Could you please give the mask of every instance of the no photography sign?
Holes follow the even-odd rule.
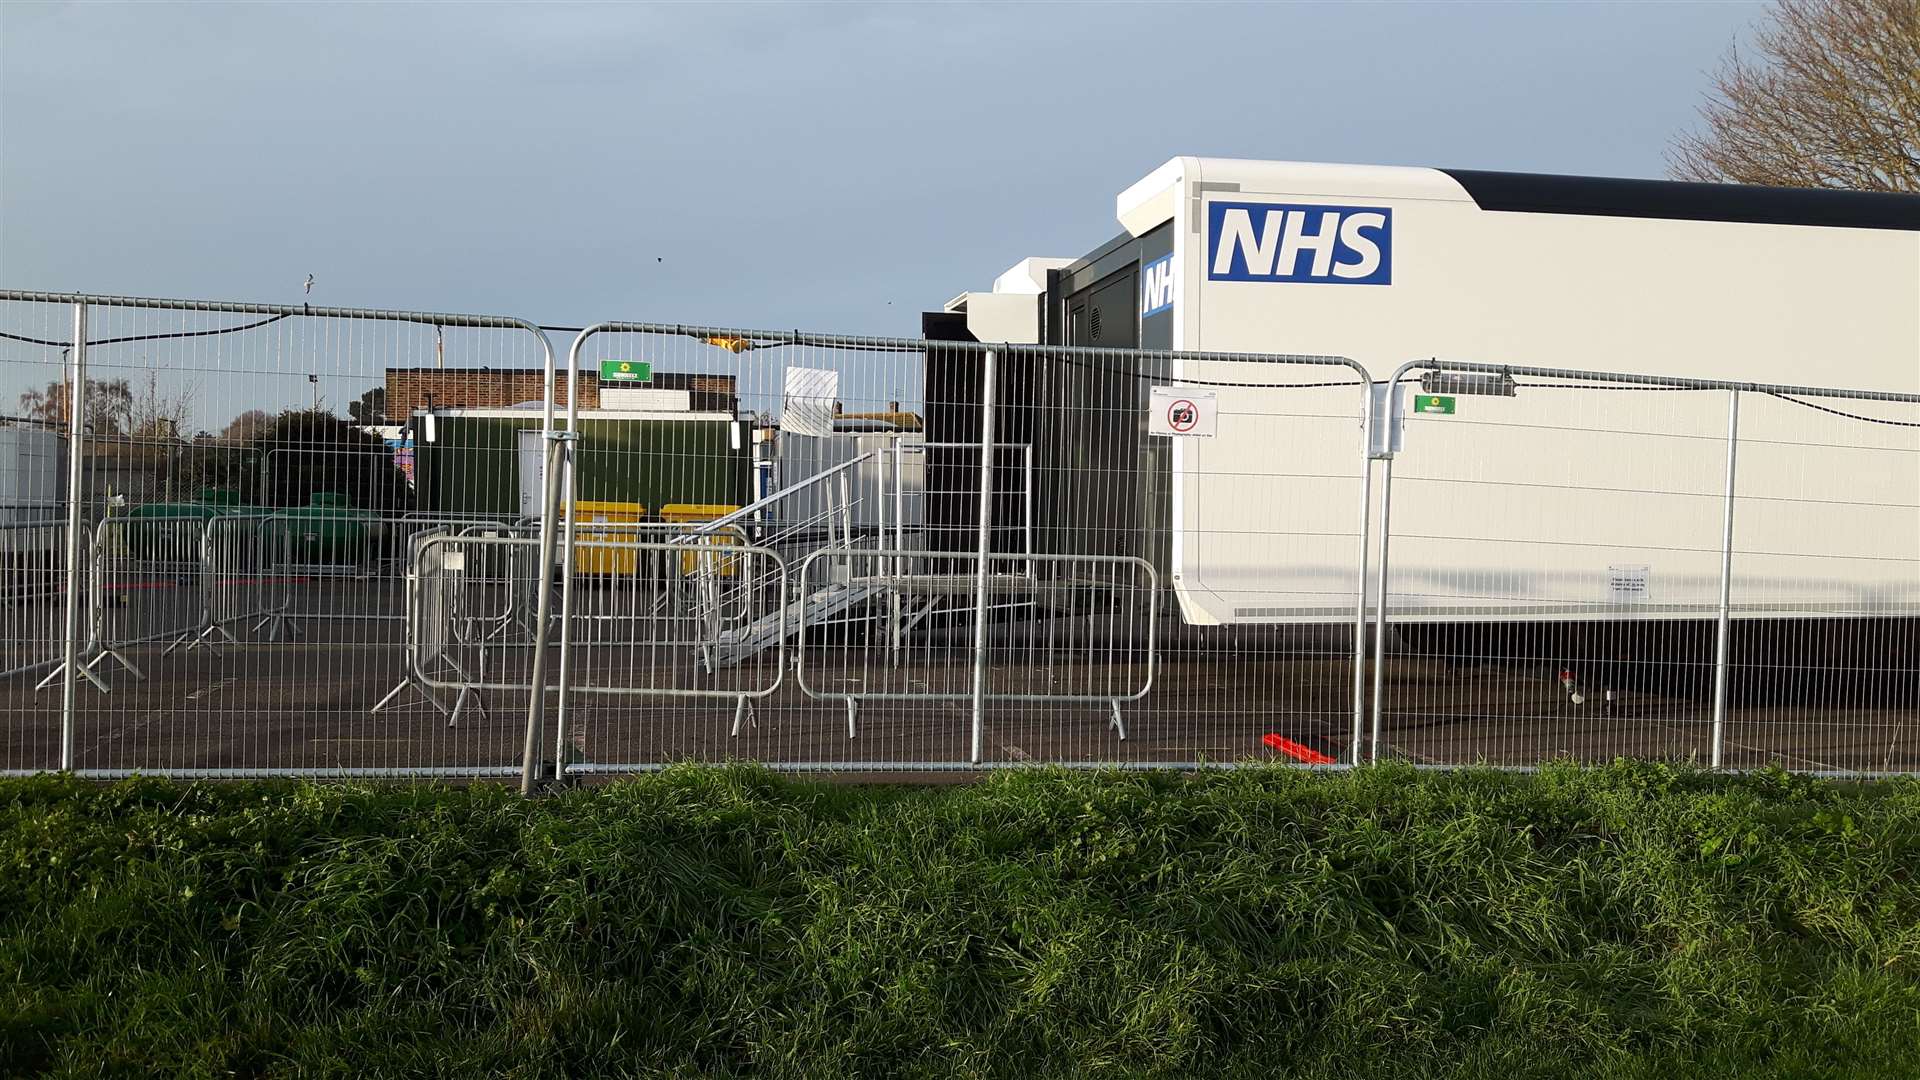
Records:
[[[1180,387],[1153,387],[1151,395],[1149,432],[1153,435],[1195,437],[1212,437],[1216,430],[1217,403],[1213,392],[1203,393]]]

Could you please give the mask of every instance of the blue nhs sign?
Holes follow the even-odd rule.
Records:
[[[1381,285],[1391,284],[1392,216],[1391,208],[1260,203],[1216,202],[1209,204],[1207,250],[1209,280]]]
[[[1155,315],[1171,309],[1174,303],[1175,280],[1173,270],[1173,256],[1169,254],[1141,266],[1141,293],[1140,316],[1145,317]]]

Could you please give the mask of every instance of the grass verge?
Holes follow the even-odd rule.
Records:
[[[952,1076],[1900,1076],[1920,1070],[1920,782],[1846,786],[1774,774],[1726,778],[1654,765],[1518,775],[1377,769],[1330,776],[1271,769],[1199,775],[1015,773],[967,786],[918,789],[803,784],[747,768],[686,769],[529,803],[487,785],[459,789],[125,783],[103,788],[57,777],[0,784],[0,1073],[73,1075]]]

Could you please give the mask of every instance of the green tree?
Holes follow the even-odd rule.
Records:
[[[373,387],[348,404],[348,411],[354,423],[366,426],[378,425],[387,423],[384,405],[384,387]]]
[[[332,492],[345,495],[354,506],[370,510],[397,511],[411,507],[411,491],[384,441],[329,413],[303,410],[285,412],[251,445],[263,473],[265,498],[270,506],[305,506],[315,492]]]

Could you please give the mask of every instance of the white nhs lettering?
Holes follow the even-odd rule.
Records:
[[[1386,284],[1391,282],[1391,210],[1386,208],[1228,203],[1210,204],[1209,279],[1216,280]]]
[[[1175,281],[1171,254],[1143,266],[1141,273],[1142,288],[1140,311],[1142,316],[1154,315],[1169,308],[1173,305]]]

